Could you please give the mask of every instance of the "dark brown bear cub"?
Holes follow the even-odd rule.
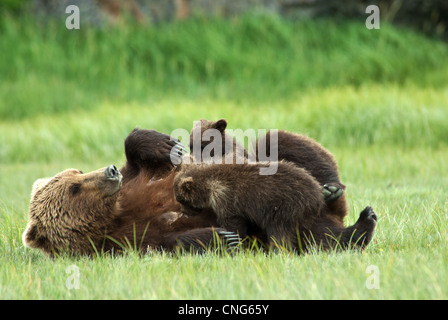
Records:
[[[321,186],[306,170],[284,161],[278,163],[277,172],[273,175],[260,175],[260,168],[268,164],[249,164],[239,165],[235,164],[223,165],[215,164],[185,165],[174,179],[174,189],[177,201],[189,209],[193,208],[199,212],[205,209],[210,209],[216,214],[218,225],[230,231],[238,232],[241,237],[245,237],[249,225],[253,224],[265,232],[271,245],[275,242],[298,248],[298,235],[315,224],[325,204]],[[189,210],[190,215],[193,210]]]
[[[253,142],[253,152],[249,153],[232,135],[227,132],[227,121],[223,119],[212,121],[200,119],[191,130],[190,139],[190,148],[196,162],[208,162],[210,150],[212,150],[211,157],[215,159],[223,158],[222,163],[241,163],[269,162],[285,160],[293,163],[297,166],[305,169],[321,184],[326,203],[329,209],[329,213],[336,217],[343,223],[344,219],[348,212],[345,193],[345,186],[340,179],[336,160],[331,153],[316,141],[306,136],[281,130],[270,131],[265,135],[259,136],[258,140]],[[215,154],[217,150],[221,151],[220,155]]]
[[[205,162],[206,163],[241,164],[246,163],[249,155],[244,146],[237,142],[235,138],[230,134],[226,132],[227,122],[224,118],[217,121],[210,121],[202,119],[194,123],[194,125],[190,134],[190,141],[189,146],[194,160],[197,163]]]

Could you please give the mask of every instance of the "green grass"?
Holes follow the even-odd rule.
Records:
[[[382,25],[381,31],[368,31],[358,22],[346,22],[341,25],[330,21],[284,22],[276,18],[251,16],[229,22],[196,20],[141,30],[133,27],[70,32],[52,23],[45,27],[23,18],[14,22],[9,16],[0,21],[0,72],[2,79],[0,90],[0,299],[402,299],[448,299],[448,210],[446,193],[448,182],[448,128],[447,45],[411,32]],[[36,180],[73,166],[87,172],[113,163],[119,166],[124,163],[123,140],[134,127],[151,128],[167,133],[179,128],[190,129],[193,121],[202,118],[215,119],[226,118],[231,128],[282,129],[308,134],[322,143],[333,152],[339,163],[342,180],[346,183],[350,210],[346,223],[353,224],[364,206],[371,205],[380,217],[375,237],[364,253],[347,252],[313,253],[298,257],[284,252],[270,254],[241,252],[233,256],[212,254],[179,256],[155,253],[142,257],[132,253],[118,257],[77,258],[63,257],[51,260],[38,251],[25,249],[20,240],[26,224],[31,185]],[[66,272],[72,264],[80,268],[79,289],[69,290],[65,284],[71,274]],[[378,267],[380,289],[368,289],[366,268],[372,265]]]
[[[321,20],[316,21],[286,22],[273,15],[250,15],[229,21],[198,19],[152,27],[123,26],[98,29],[86,26],[76,31],[67,30],[63,21],[38,22],[26,17],[16,20],[3,13],[0,25],[0,40],[2,80],[0,95],[9,97],[0,101],[0,117],[14,119],[73,110],[90,110],[108,99],[119,103],[138,102],[142,104],[163,102],[167,96],[183,99],[187,97],[201,100],[210,97],[236,101],[265,101],[276,102],[306,89],[349,85],[356,86],[375,83],[387,84],[409,84],[429,88],[443,88],[448,72],[448,49],[445,44],[406,30],[399,30],[383,22],[380,31],[365,29],[364,21],[352,22]]]

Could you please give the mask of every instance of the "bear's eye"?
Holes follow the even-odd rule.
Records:
[[[71,189],[72,195],[74,195],[78,194],[81,190],[81,185],[79,184],[75,184],[73,185],[72,185]]]
[[[83,171],[79,170],[79,173],[82,174],[83,174]]]

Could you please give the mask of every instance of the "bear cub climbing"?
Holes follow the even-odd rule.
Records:
[[[216,215],[218,225],[230,231],[238,232],[241,237],[245,237],[249,226],[253,224],[266,233],[269,244],[282,243],[297,248],[298,235],[299,231],[309,230],[319,217],[325,204],[321,186],[307,171],[288,162],[282,161],[278,163],[277,172],[273,175],[260,175],[260,167],[268,165],[259,163],[239,165],[235,164],[223,165],[215,164],[185,165],[174,179],[174,190],[177,200],[183,208],[187,208],[190,215],[196,210],[201,213],[204,209],[211,209]]]
[[[325,196],[325,200],[330,212],[342,223],[348,212],[345,193],[345,186],[341,181],[338,170],[338,165],[333,155],[319,143],[307,136],[282,130],[272,130],[258,137],[257,141],[253,141],[253,151],[249,152],[227,130],[228,122],[224,119],[213,121],[202,119],[195,123],[191,131],[189,146],[196,163],[200,162],[207,163],[240,164],[261,162],[270,164],[269,168],[261,168],[262,174],[274,174],[276,170],[276,164],[281,160],[288,161],[305,170],[323,187],[321,191]]]

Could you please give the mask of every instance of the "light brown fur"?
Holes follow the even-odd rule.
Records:
[[[34,185],[30,204],[29,221],[23,236],[23,241],[29,248],[38,248],[49,254],[65,250],[72,252],[86,253],[86,248],[92,248],[92,244],[99,245],[98,240],[103,239],[107,229],[112,223],[115,218],[117,200],[122,181],[107,181],[104,175],[105,168],[86,174],[82,174],[79,170],[73,169],[66,170],[49,179],[37,181]],[[77,191],[78,186],[81,190]]]

